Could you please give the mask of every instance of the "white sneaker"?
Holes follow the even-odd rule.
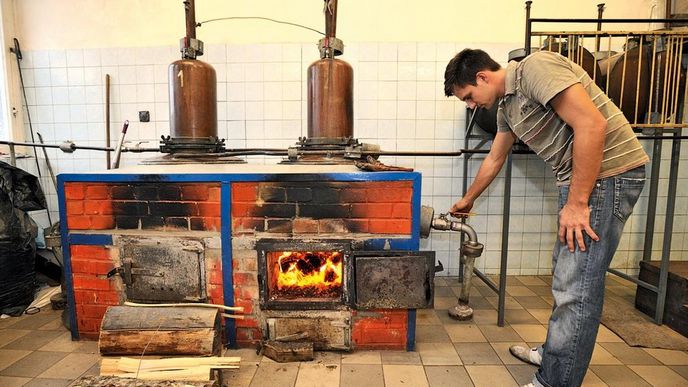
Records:
[[[514,345],[509,348],[510,353],[517,358],[522,361],[530,364],[538,366],[541,364],[542,358],[536,348],[528,348],[524,346],[518,345]]]
[[[521,386],[524,387],[535,387],[533,383],[528,383],[528,384]]]

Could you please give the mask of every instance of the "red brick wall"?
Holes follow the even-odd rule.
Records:
[[[236,333],[238,345],[242,347],[251,347],[258,343],[262,338],[262,331],[260,325],[260,320],[255,309],[257,308],[259,299],[259,293],[257,277],[257,255],[255,250],[234,250],[232,255],[234,290],[234,297],[235,305],[244,307],[244,320],[236,320]]]
[[[234,234],[249,233],[260,231],[296,234],[347,233],[411,234],[413,185],[411,181],[369,182],[295,182],[232,183],[232,228]]]
[[[393,234],[411,234],[413,182],[409,181],[379,182],[364,181],[360,182],[250,182],[232,183],[231,200],[232,232],[234,236],[249,235],[256,232],[281,233],[299,237],[309,234],[350,233]],[[259,304],[259,293],[257,279],[257,251],[234,248],[232,252],[234,291],[235,305],[245,306],[245,319],[236,321],[238,346],[247,347],[255,345],[262,337],[260,312],[256,310]],[[355,346],[362,348],[398,349],[406,350],[407,311],[380,311],[381,317],[361,317],[356,320],[353,333]]]
[[[216,183],[161,183],[157,184],[143,183],[65,183],[65,197],[67,225],[70,230],[142,229],[163,230],[197,230],[220,231],[220,186]]]
[[[98,340],[102,318],[108,306],[113,305],[119,305],[121,300],[120,292],[116,287],[115,278],[106,279],[104,275],[114,267],[108,246],[70,245],[70,256],[76,312],[77,327],[81,338]]]
[[[405,350],[407,342],[408,318],[408,310],[378,310],[365,312],[366,316],[357,315],[356,311],[352,311],[353,317],[352,340],[354,348],[371,350],[373,349],[396,350]],[[377,316],[367,316],[372,311]]]

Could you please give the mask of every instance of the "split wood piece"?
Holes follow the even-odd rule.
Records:
[[[204,356],[219,355],[221,351],[221,327],[220,316],[217,309],[200,308],[175,308],[112,306],[105,313],[101,327],[99,342],[99,350],[102,355],[187,355]]]
[[[123,378],[132,378],[144,380],[202,381],[208,381],[212,379],[213,370],[232,369],[239,369],[240,357],[181,358],[153,359],[148,358],[140,359],[109,357],[102,358],[100,370],[102,376],[115,376]]]
[[[218,368],[224,368],[227,366],[232,366],[229,368],[238,368],[241,360],[241,357],[222,357],[214,356],[212,357],[190,357],[157,359],[120,357],[117,366],[118,370],[128,372],[149,371],[176,369],[192,366],[212,366],[213,369]]]
[[[245,307],[231,307],[223,305],[218,304],[196,303],[176,303],[154,304],[146,304],[130,302],[126,301],[128,302],[124,302],[124,306],[141,307],[196,307],[215,308],[222,309],[226,311],[237,312],[243,312]]]
[[[69,385],[72,387],[213,387],[217,386],[216,381],[167,381],[163,380],[157,381],[145,381],[129,378],[124,378],[113,376],[92,376],[94,375],[81,377]]]
[[[272,340],[268,340],[263,343],[262,349],[263,355],[277,362],[286,362],[309,361],[314,360],[313,343],[311,342],[284,342]]]
[[[211,376],[212,370],[210,366],[203,366],[187,367],[183,369],[149,371],[127,372],[118,370],[118,358],[103,358],[100,371],[101,375],[122,377],[123,378],[131,378],[143,380],[163,380],[186,381],[207,381],[211,380]]]

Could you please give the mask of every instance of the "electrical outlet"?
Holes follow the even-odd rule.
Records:
[[[150,120],[150,115],[149,111],[139,111],[139,121],[142,122],[149,122]]]

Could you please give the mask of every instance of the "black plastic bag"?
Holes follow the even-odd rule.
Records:
[[[15,313],[19,308],[23,309],[33,301],[36,284],[34,267],[36,250],[35,241],[38,229],[35,223],[25,211],[44,210],[47,206],[45,197],[36,177],[4,162],[0,162],[0,313]]]

